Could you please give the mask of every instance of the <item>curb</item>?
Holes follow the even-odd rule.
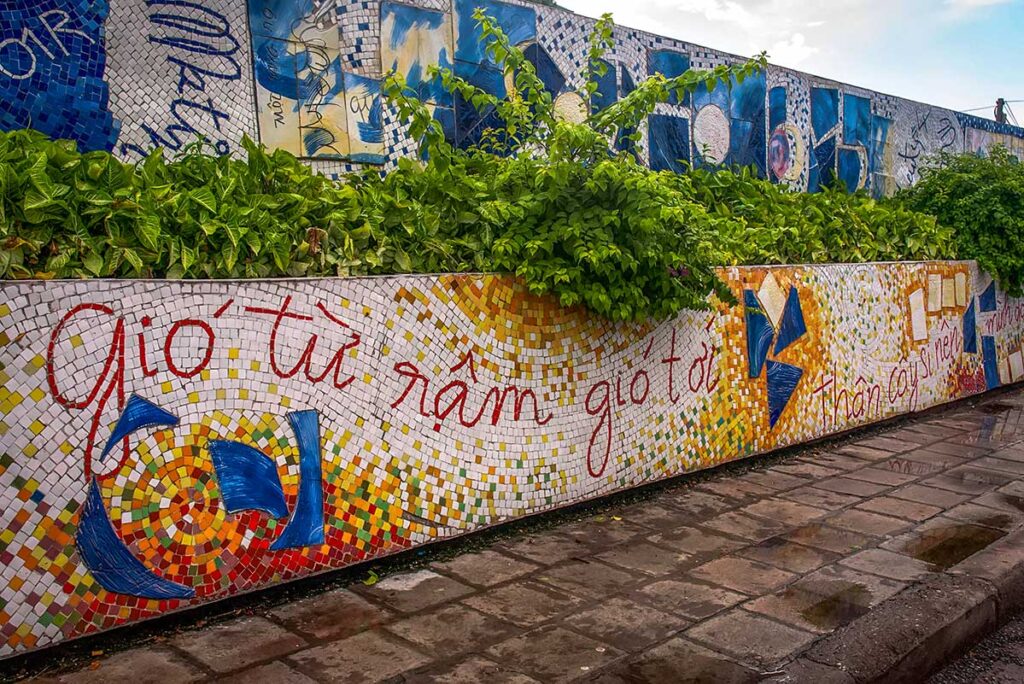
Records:
[[[1024,529],[1013,532],[945,572],[927,578],[877,606],[859,619],[816,642],[786,666],[775,682],[861,684],[919,682],[990,633],[1024,607]]]

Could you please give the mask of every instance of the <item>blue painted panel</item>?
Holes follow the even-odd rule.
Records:
[[[674,78],[681,75],[690,69],[690,59],[688,55],[670,50],[652,50],[649,55],[649,75],[661,74],[667,78]],[[669,100],[669,104],[676,105],[680,104],[679,100],[674,94]],[[682,102],[683,105],[688,105],[689,96],[685,96]]]
[[[465,148],[480,141],[482,133],[489,128],[503,129],[502,121],[494,114],[494,107],[489,107],[480,111],[460,95],[456,93],[454,110],[456,145]],[[485,65],[456,62],[454,71],[457,75],[488,93],[500,98],[506,97],[505,83],[502,73],[495,68]]]
[[[235,442],[215,440],[209,442],[209,450],[213,461],[222,499],[228,512],[235,513],[252,510],[264,511],[277,518],[287,517],[288,511],[276,464],[273,459],[251,446]]]
[[[836,141],[833,137],[815,147],[812,156],[808,192],[816,192],[824,187],[830,187],[834,182],[836,174]]]
[[[988,336],[982,336],[983,362],[987,389],[990,390],[1000,387],[1001,383],[999,376],[997,351],[995,338]]]
[[[682,117],[667,115],[651,115],[649,119],[648,131],[651,168],[656,171],[668,170],[676,172],[683,172],[687,167],[690,157],[689,121]]]
[[[842,182],[848,191],[852,192],[858,189],[863,171],[861,157],[857,150],[843,149],[838,150],[838,180]]]
[[[963,349],[966,354],[978,354],[978,345],[977,341],[978,337],[976,309],[976,302],[972,299],[963,317],[963,324],[962,329],[964,340],[964,345]]]
[[[53,137],[75,140],[83,151],[114,149],[120,128],[109,109],[109,90],[104,78],[106,63],[104,24],[109,12],[108,0],[6,0],[0,4],[0,65],[0,129],[11,130],[32,127]]]
[[[980,296],[980,308],[982,312],[995,312],[997,309],[996,284],[993,280]]]
[[[593,112],[601,111],[617,101],[618,97],[618,87],[617,70],[614,64],[601,60],[607,69],[604,76],[597,77],[598,92],[593,95],[591,106]]]
[[[756,378],[760,376],[764,367],[774,336],[772,325],[752,290],[744,290],[745,316],[749,377]]]
[[[698,111],[704,107],[710,105],[714,105],[721,109],[727,118],[730,111],[730,96],[728,84],[719,83],[710,91],[705,84],[701,83],[696,89],[693,94],[692,102],[694,112]]]
[[[157,600],[192,598],[195,593],[193,589],[164,579],[156,575],[135,558],[122,540],[116,534],[103,503],[97,483],[94,478],[90,483],[88,495],[80,516],[78,528],[75,535],[76,547],[85,566],[100,585],[109,592]]]
[[[97,461],[103,461],[116,444],[133,433],[141,429],[159,426],[172,427],[177,425],[179,421],[177,417],[152,403],[136,395],[132,395],[127,402],[103,450],[98,457]]]
[[[767,94],[766,77],[764,72],[747,77],[741,84],[733,80],[731,91],[731,106],[730,110],[732,118],[737,118],[758,123],[763,127],[766,110],[766,98]]]
[[[456,0],[455,5],[456,38],[455,59],[469,62],[494,64],[494,60],[485,53],[485,46],[479,41],[481,34],[472,14],[476,8],[482,8],[486,14],[496,20],[514,46],[536,39],[536,12],[531,8],[508,4],[491,0]]]
[[[843,130],[843,144],[869,146],[871,130],[871,104],[869,99],[845,93],[843,108],[844,113]]]
[[[433,113],[433,118],[441,124],[446,139],[453,142],[456,138],[456,127],[455,112],[453,108],[436,107]]]
[[[774,354],[777,355],[805,335],[807,331],[797,288],[791,287],[780,324]]]
[[[758,176],[763,178],[766,174],[766,145],[764,133],[764,122],[756,123],[741,119],[731,119],[730,124],[730,149],[726,164],[754,167]]]
[[[769,360],[767,364],[767,387],[769,410],[769,419],[770,427],[774,428],[792,397],[804,372],[802,369],[794,366]]]
[[[873,114],[872,121],[871,144],[869,150],[869,164],[873,193],[877,198],[883,194],[885,188],[882,179],[878,177],[886,171],[885,155],[892,123],[890,119]]]
[[[636,87],[634,79],[625,65],[620,65],[619,90],[620,97],[624,97],[633,92]],[[632,129],[625,129],[618,132],[616,143],[616,148],[621,151],[632,150],[635,156],[636,152],[635,148],[637,146],[627,138],[637,132]],[[687,159],[689,150],[689,132],[687,129],[686,135]]]
[[[787,119],[787,92],[785,87],[780,86],[772,88],[769,94],[769,116],[770,118],[769,127],[772,132],[780,125],[785,123]]]
[[[566,83],[566,79],[548,52],[537,43],[533,43],[524,48],[524,55],[534,66],[538,76],[544,84],[547,91],[554,97],[562,92]]]
[[[324,526],[323,491],[320,436],[318,415],[316,411],[302,411],[288,414],[288,420],[295,434],[298,446],[300,461],[300,482],[298,498],[295,509],[287,526],[281,535],[271,546],[271,550],[280,550],[292,548],[300,548],[323,544],[325,539]]]
[[[811,94],[812,116],[812,127],[815,140],[821,139],[830,133],[838,124],[838,105],[839,95],[836,89],[812,88]]]

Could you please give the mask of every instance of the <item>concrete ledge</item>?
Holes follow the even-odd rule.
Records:
[[[989,633],[1024,606],[1024,531],[1017,531],[964,561],[946,573],[932,576],[880,605],[858,620],[817,642],[790,664],[775,681],[800,682],[918,682]]]

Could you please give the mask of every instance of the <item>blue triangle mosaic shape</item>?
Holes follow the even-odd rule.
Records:
[[[756,378],[760,376],[764,367],[774,336],[774,332],[771,323],[752,290],[745,290],[744,295],[748,361],[750,378]]]
[[[787,301],[785,306],[775,347],[773,354],[777,355],[808,332],[807,331],[798,292],[796,287],[791,287]]]
[[[767,364],[767,385],[770,427],[774,428],[793,395],[804,373],[803,369],[787,364],[769,360]]]
[[[994,312],[997,310],[996,285],[994,281],[993,281],[980,296],[980,308],[982,312]]]
[[[963,348],[964,353],[973,354],[978,354],[976,310],[973,299],[964,314],[963,319],[963,335],[964,339]]]

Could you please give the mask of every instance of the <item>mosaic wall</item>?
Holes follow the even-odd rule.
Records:
[[[1008,299],[970,262],[728,269],[722,272],[741,303],[711,312],[685,312],[662,324],[615,325],[532,294],[504,277],[458,276],[239,282],[12,282],[0,284],[0,656],[8,656],[189,606],[343,566],[513,519],[946,402],[1024,379],[1024,301]]]
[[[471,12],[482,6],[527,54],[564,117],[583,118],[588,107],[578,93],[592,19],[516,0],[0,0],[0,128],[33,127],[78,141],[86,149],[111,149],[132,160],[157,146],[177,150],[201,133],[220,153],[236,153],[244,135],[306,158],[314,168],[331,175],[372,165],[393,166],[398,158],[415,154],[415,145],[379,94],[382,74],[396,69],[431,107],[452,141],[464,147],[479,140],[482,132],[497,122],[493,111],[478,111],[459,96],[448,94],[426,73],[431,64],[446,67],[491,94],[506,94],[505,78],[482,49]],[[655,169],[680,169],[685,165],[752,164],[764,176],[809,192],[837,181],[880,194],[914,183],[925,158],[938,151],[982,152],[1000,143],[1024,158],[1024,130],[771,66],[761,78],[661,105],[644,125],[636,154]],[[628,93],[649,74],[679,75],[690,68],[706,68],[740,59],[725,53],[619,26],[594,106],[603,107]]]

